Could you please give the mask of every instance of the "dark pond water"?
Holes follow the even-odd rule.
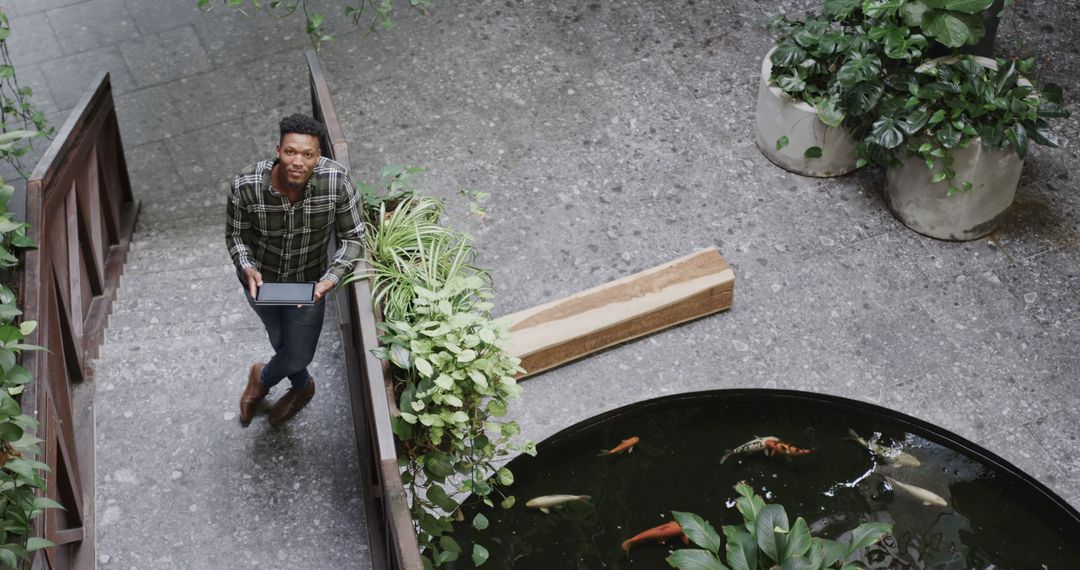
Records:
[[[718,527],[743,522],[733,504],[736,482],[746,481],[769,502],[784,505],[791,520],[803,515],[815,536],[837,538],[866,520],[894,522],[894,533],[869,551],[863,562],[872,568],[986,569],[1031,568],[1080,569],[1080,516],[1056,496],[997,457],[943,430],[880,408],[836,398],[793,392],[756,390],[708,392],[660,399],[635,405],[588,420],[540,443],[538,457],[521,456],[509,464],[517,479],[512,489],[519,502],[511,510],[481,508],[492,524],[479,538],[492,554],[484,568],[526,570],[669,568],[664,559],[682,542],[650,543],[633,547],[628,556],[619,548],[624,539],[670,520],[672,510],[695,512]],[[798,457],[768,457],[760,453],[719,461],[724,452],[756,436],[775,436],[813,453]],[[887,465],[848,437],[849,428],[868,439],[876,433],[881,443],[900,445],[919,460],[920,466]],[[523,505],[529,498],[555,494],[590,495],[590,502],[572,502],[546,515]],[[885,482],[884,476],[932,491],[946,500],[949,506],[930,506]],[[609,449],[630,436],[641,437],[633,453],[598,457],[599,449]],[[462,528],[457,538],[472,543],[471,528]],[[468,561],[457,568],[473,567]]]

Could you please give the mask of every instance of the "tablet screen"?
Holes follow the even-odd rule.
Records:
[[[255,302],[259,304],[281,304],[285,305],[292,304],[313,304],[314,283],[265,283],[259,288]]]

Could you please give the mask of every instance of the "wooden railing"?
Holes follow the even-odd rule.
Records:
[[[31,225],[28,234],[39,247],[25,253],[19,291],[24,320],[37,320],[38,326],[27,342],[45,347],[47,351],[25,353],[23,364],[34,379],[21,398],[22,412],[37,418],[44,462],[50,466],[45,494],[66,508],[48,510],[35,521],[35,534],[53,541],[57,546],[36,552],[31,567],[55,569],[94,568],[94,426],[92,412],[92,390],[75,389],[89,377],[87,361],[96,357],[133,233],[138,206],[132,195],[108,74],[104,72],[91,85],[91,89],[74,110],[28,179],[26,221]]]
[[[334,297],[338,310],[344,349],[355,435],[363,479],[362,484],[366,512],[370,551],[374,568],[381,570],[423,570],[419,550],[399,469],[394,437],[391,430],[388,379],[383,362],[370,353],[378,344],[375,312],[372,307],[368,280],[361,280],[336,293]],[[329,140],[322,142],[324,154],[350,168],[346,142],[330,96],[328,85],[317,56],[312,50],[307,55],[311,88],[313,116],[326,124]]]

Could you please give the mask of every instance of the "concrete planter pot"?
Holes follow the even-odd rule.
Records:
[[[980,139],[975,139],[968,148],[958,148],[951,151],[957,180],[967,180],[973,183],[972,189],[948,196],[949,181],[931,182],[933,173],[919,157],[907,157],[900,159],[900,165],[886,168],[885,200],[889,208],[900,221],[916,232],[939,239],[960,241],[977,239],[990,233],[997,227],[1001,218],[1013,201],[1022,169],[1023,162],[1012,149],[994,149],[983,146]]]
[[[820,121],[811,105],[791,97],[776,86],[770,84],[772,48],[765,56],[762,63],[756,115],[756,141],[759,148],[768,159],[785,170],[806,176],[827,177],[843,175],[856,169],[856,158],[854,152],[856,142],[845,129],[829,127]],[[823,150],[820,158],[807,158],[804,154],[808,148],[817,146]],[[784,136],[788,137],[788,144],[777,151],[777,140]]]
[[[931,182],[933,174],[942,168],[940,164],[930,171],[919,157],[899,157],[899,164],[886,168],[885,200],[889,208],[900,221],[916,232],[938,239],[960,241],[977,239],[990,233],[995,229],[1014,198],[1024,162],[1012,149],[1000,149],[985,147],[977,137],[968,148],[955,148],[950,151],[957,181],[970,181],[973,187],[948,197],[949,181]],[[987,58],[973,57],[976,62],[989,69],[996,69],[996,61]],[[951,63],[957,58],[947,57],[929,61],[921,67],[932,67],[940,63]],[[1031,85],[1026,79],[1019,78],[1019,85]]]

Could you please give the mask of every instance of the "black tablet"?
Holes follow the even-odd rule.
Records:
[[[260,305],[310,305],[314,303],[314,293],[315,283],[311,282],[297,283],[276,283],[264,282],[262,286],[258,288],[255,304]]]

